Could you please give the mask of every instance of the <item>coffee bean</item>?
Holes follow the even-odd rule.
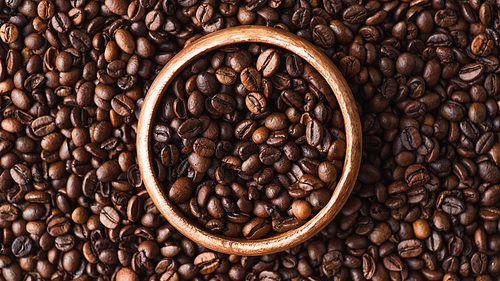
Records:
[[[262,71],[262,76],[265,77],[269,77],[271,76],[277,71],[281,61],[281,57],[280,56],[275,49],[270,48],[261,53],[257,59],[256,66],[257,71]]]
[[[248,239],[257,239],[265,235],[269,232],[271,228],[271,224],[266,219],[257,217],[246,223],[242,230],[243,235]]]
[[[294,54],[290,54],[290,55],[286,57],[286,61],[285,66],[288,74],[293,77],[298,77],[302,74],[304,67],[302,60],[300,57]]]
[[[126,30],[122,29],[118,29],[115,34],[116,42],[119,48],[126,53],[131,54],[135,51],[136,47],[135,41],[131,34]]]
[[[312,33],[312,37],[315,43],[320,46],[324,48],[327,48],[332,47],[335,42],[335,36],[332,30],[325,25],[319,24],[313,28]]]
[[[335,181],[337,177],[337,171],[335,167],[332,163],[328,162],[322,162],[318,167],[318,175],[321,180],[326,183],[331,183]]]
[[[471,43],[471,52],[475,55],[483,56],[487,56],[491,53],[493,42],[489,37],[483,34],[480,34],[475,37],[474,38]]]
[[[480,201],[482,206],[491,206],[495,204],[500,198],[498,194],[497,195],[499,186],[498,185],[494,185],[485,190],[485,191],[481,197],[481,199]]]
[[[465,209],[465,206],[463,202],[459,199],[455,197],[451,196],[446,196],[443,200],[441,204],[441,207],[446,213],[451,214],[458,214],[462,213]]]
[[[4,23],[0,28],[0,39],[5,43],[9,44],[14,42],[18,39],[19,33],[18,29],[14,24],[8,23]]]
[[[69,35],[69,37],[70,41],[74,48],[78,50],[80,52],[86,52],[91,46],[91,39],[88,34],[82,31],[78,30],[72,30]]]
[[[294,12],[292,16],[292,23],[296,26],[300,28],[303,28],[309,25],[311,18],[311,11],[305,7],[301,7],[295,11]]]
[[[107,65],[106,71],[108,75],[112,78],[118,78],[122,77],[125,73],[126,69],[126,64],[124,61],[120,60],[114,60]]]
[[[97,179],[102,182],[107,182],[111,181],[117,177],[120,172],[120,168],[117,162],[113,160],[110,160],[105,162],[96,170]]]
[[[235,84],[238,78],[236,71],[228,67],[221,67],[216,70],[215,74],[217,79],[221,84],[226,85],[231,85]]]
[[[402,53],[398,58],[396,62],[396,67],[398,72],[404,75],[410,75],[413,70],[415,66],[415,60],[412,54],[408,53]]]
[[[236,105],[236,103],[234,99],[230,96],[225,94],[215,94],[211,99],[211,103],[214,109],[223,114],[225,114],[232,113]]]
[[[420,135],[418,131],[415,127],[411,126],[406,128],[401,132],[401,141],[404,147],[409,150],[414,150],[418,148],[422,144],[422,140]]]
[[[434,20],[437,25],[441,27],[448,27],[456,23],[457,21],[457,16],[455,12],[453,10],[449,9],[443,9],[436,13],[434,17]]]
[[[57,32],[63,33],[67,33],[70,29],[72,24],[70,19],[67,14],[66,14],[62,12],[58,12],[53,16],[51,21],[52,25]]]
[[[234,131],[234,135],[239,139],[246,139],[250,137],[257,128],[257,125],[254,120],[248,119],[242,121],[235,127]]]
[[[12,246],[12,252],[16,257],[21,258],[27,256],[31,251],[33,247],[33,242],[29,237],[25,236],[19,236],[13,241]]]
[[[120,223],[120,218],[119,214],[116,210],[111,207],[107,206],[105,206],[102,210],[99,217],[100,218],[100,222],[106,227],[112,229],[117,228]]]
[[[308,144],[312,146],[318,146],[320,142],[323,137],[323,128],[321,124],[320,124],[318,120],[313,119],[313,120],[308,123],[306,127],[306,139]]]
[[[402,241],[398,244],[398,253],[401,257],[406,258],[411,258],[419,256],[423,251],[423,246],[421,241],[416,239],[410,239]]]
[[[375,273],[376,268],[376,264],[374,259],[370,255],[365,253],[362,258],[363,266],[362,265],[363,271],[363,275],[365,278],[366,279],[371,279]]]
[[[306,201],[300,200],[296,200],[292,205],[292,211],[295,217],[296,217],[299,219],[306,219],[311,215],[312,209],[310,204]]]
[[[483,105],[485,104],[474,102],[469,108],[469,118],[472,122],[476,123],[480,123],[484,121],[486,118],[486,111],[487,113],[486,106]]]
[[[341,253],[338,251],[334,250],[328,252],[324,255],[321,268],[324,273],[331,276],[332,276],[334,271],[340,267],[343,261],[343,257]]]
[[[26,166],[22,164],[17,164],[12,168],[11,167],[10,174],[12,178],[17,184],[21,185],[25,185],[29,182],[31,181],[31,173],[27,166]]]
[[[168,195],[169,200],[171,200],[176,203],[180,203],[185,201],[190,197],[193,190],[192,183],[188,178],[178,178],[171,187],[169,192]]]
[[[180,137],[185,139],[192,138],[198,134],[201,129],[201,123],[198,119],[192,118],[190,118],[182,123],[179,127],[177,133]]]
[[[245,88],[249,91],[259,91],[261,87],[262,82],[262,78],[260,73],[254,68],[253,67],[250,67],[243,69],[240,74],[240,78],[241,82]]]
[[[212,73],[206,72],[201,72],[196,78],[196,83],[197,87],[200,91],[201,92],[206,95],[214,95],[217,90],[217,79]]]
[[[267,105],[267,101],[263,95],[257,92],[252,92],[246,96],[245,99],[246,106],[248,110],[255,114],[259,114],[263,113],[266,109]]]
[[[344,11],[342,16],[345,21],[351,23],[360,23],[366,20],[367,12],[365,7],[361,5],[353,5],[349,7]]]
[[[260,161],[265,165],[271,165],[280,159],[281,155],[281,151],[278,149],[273,147],[269,147],[260,152],[259,157]]]
[[[46,115],[40,117],[36,119],[31,123],[31,127],[33,131],[33,133],[37,136],[44,136],[50,133],[56,129],[56,126],[54,122],[54,118],[52,116]]]
[[[485,254],[484,253],[476,252],[472,255],[470,264],[472,271],[476,274],[483,274],[486,269],[487,258]]]
[[[204,138],[199,138],[194,142],[193,147],[194,152],[195,152],[201,156],[205,157],[209,157],[213,155],[215,153],[215,149],[216,147],[215,143],[208,139]]]
[[[465,81],[471,81],[476,79],[481,75],[483,74],[484,70],[484,65],[477,63],[472,63],[466,65],[461,68],[458,74],[460,79],[464,80]]]
[[[65,234],[57,237],[56,238],[54,242],[55,246],[56,249],[63,252],[67,252],[74,248],[75,244],[75,239],[73,235],[69,234]]]
[[[400,257],[399,258],[396,254],[392,254],[388,256],[383,258],[383,264],[385,268],[391,271],[402,271],[403,269],[403,263]]]
[[[51,236],[55,237],[66,234],[70,229],[71,228],[71,224],[69,220],[67,218],[63,217],[58,217],[51,220],[50,221],[47,225],[47,231]]]
[[[219,265],[220,264],[220,260],[215,253],[211,252],[204,252],[197,256],[194,260],[194,265],[200,268],[200,273],[203,274],[209,274],[215,271]]]
[[[409,187],[417,187],[423,185],[428,182],[430,178],[426,169],[422,165],[418,164],[413,164],[406,169],[405,174],[405,179]]]

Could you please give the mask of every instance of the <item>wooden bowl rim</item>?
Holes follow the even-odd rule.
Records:
[[[188,238],[210,249],[223,253],[244,256],[251,256],[269,254],[286,250],[307,240],[315,235],[330,223],[339,212],[347,200],[354,186],[360,168],[362,145],[362,130],[357,106],[347,83],[340,72],[329,58],[311,43],[291,33],[275,28],[260,26],[238,26],[221,30],[202,37],[184,48],[169,61],[154,80],[144,100],[138,123],[137,143],[138,162],[143,181],[148,192],[154,203],[170,224]],[[248,240],[241,238],[232,238],[211,233],[192,224],[167,198],[162,186],[158,181],[153,172],[153,153],[151,149],[151,133],[155,115],[165,90],[173,79],[188,65],[194,60],[205,54],[226,45],[252,42],[269,44],[285,49],[298,55],[312,66],[325,78],[336,97],[343,116],[346,135],[346,153],[342,174],[327,205],[312,218],[299,228],[283,233],[273,235],[262,239]]]

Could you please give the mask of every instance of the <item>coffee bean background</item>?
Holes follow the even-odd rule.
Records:
[[[500,118],[498,114],[499,86],[500,21],[498,1],[415,0],[411,1],[293,0],[216,1],[212,0],[104,0],[0,0],[0,168],[0,277],[8,281],[37,280],[306,280],[498,280],[500,269],[500,203]],[[257,257],[239,257],[215,253],[188,240],[166,223],[145,192],[136,162],[135,137],[138,116],[145,93],[161,67],[183,47],[206,33],[241,24],[267,25],[290,31],[314,43],[337,64],[351,86],[363,123],[363,162],[354,192],[338,217],[319,234],[307,242],[281,253]],[[159,128],[157,136],[162,139],[167,128]],[[333,117],[341,123],[340,114]]]

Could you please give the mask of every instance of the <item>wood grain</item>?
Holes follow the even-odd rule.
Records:
[[[279,29],[260,26],[239,26],[215,32],[199,39],[183,49],[165,65],[151,86],[143,104],[139,120],[137,141],[138,161],[144,184],[154,203],[169,222],[173,226],[188,238],[206,247],[219,252],[244,256],[251,256],[269,254],[285,250],[305,241],[315,235],[331,222],[341,209],[351,193],[358,175],[361,160],[362,146],[362,131],[357,106],[347,83],[331,60],[309,42],[293,34]],[[298,229],[256,240],[236,239],[213,234],[193,224],[168,200],[162,185],[154,175],[152,162],[154,157],[151,145],[152,129],[157,110],[165,90],[180,71],[202,55],[226,45],[249,42],[265,43],[283,48],[298,55],[314,67],[327,81],[336,97],[343,116],[346,132],[346,155],[342,174],[327,205],[319,213]]]

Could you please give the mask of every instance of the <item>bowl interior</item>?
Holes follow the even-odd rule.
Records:
[[[323,229],[339,212],[350,195],[358,174],[361,160],[361,127],[356,105],[351,93],[349,86],[333,63],[320,51],[312,44],[293,34],[274,28],[258,26],[240,26],[222,30],[203,37],[186,47],[167,63],[151,86],[143,104],[139,121],[137,143],[139,165],[145,186],[153,201],[160,211],[173,226],[188,238],[206,247],[223,253],[247,256],[268,254],[278,252],[290,248],[307,240]],[[241,238],[233,238],[211,233],[195,224],[181,212],[177,208],[173,203],[168,200],[164,188],[155,175],[153,161],[153,152],[151,146],[151,133],[156,113],[165,91],[173,79],[190,63],[203,55],[223,46],[250,42],[270,44],[285,49],[298,55],[312,66],[325,78],[336,97],[343,116],[346,136],[346,151],[342,173],[327,205],[300,227],[284,233],[270,235],[260,239],[248,240]]]

